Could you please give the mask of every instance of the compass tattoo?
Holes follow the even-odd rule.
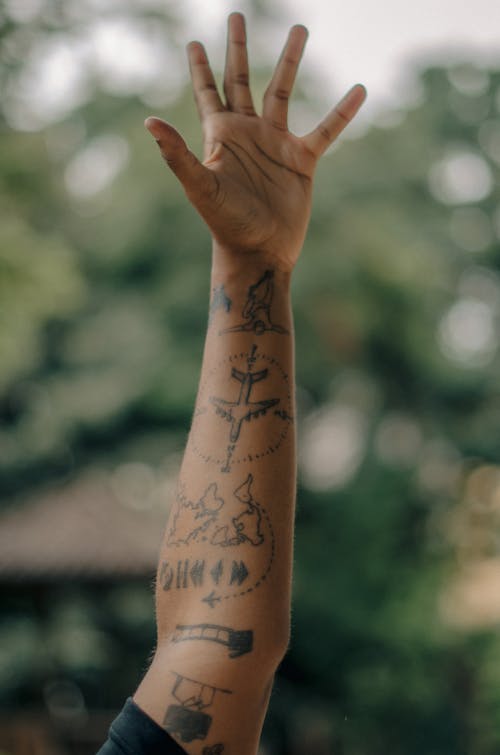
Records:
[[[222,472],[229,473],[235,463],[257,460],[275,452],[287,435],[289,425],[293,423],[291,395],[288,376],[275,358],[259,351],[254,343],[249,352],[233,353],[212,370],[212,374],[227,369],[230,381],[227,396],[208,395],[203,383],[200,390],[199,401],[194,420],[201,432],[192,431],[191,440],[193,451],[206,462],[213,462],[219,465]],[[245,424],[257,421],[264,426],[259,434],[245,433]],[[210,435],[213,443],[206,447],[203,438],[207,435],[202,426],[206,427],[210,422]],[[274,387],[271,394],[266,395],[265,386],[270,380]],[[212,422],[213,412],[224,421],[218,425]],[[242,439],[246,443],[244,456],[241,451]],[[209,377],[207,384],[213,382]]]

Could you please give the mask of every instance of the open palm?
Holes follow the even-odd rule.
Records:
[[[201,163],[188,148],[179,133],[163,120],[153,117],[146,119],[145,124],[157,141],[164,158],[183,185],[189,199],[206,222],[216,242],[232,253],[257,252],[282,270],[289,271],[294,267],[302,246],[310,214],[313,175],[318,159],[353,117],[365,99],[366,91],[362,85],[356,84],[315,129],[301,138],[289,133],[287,124],[288,102],[308,33],[303,26],[293,26],[264,97],[262,117],[255,112],[250,89],[244,16],[234,12],[229,18],[224,87],[225,105],[220,96],[204,49],[199,42],[189,43],[188,53],[194,93],[203,130],[205,159]]]

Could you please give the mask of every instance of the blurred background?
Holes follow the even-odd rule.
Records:
[[[278,675],[262,740],[262,755],[492,755],[500,751],[500,218],[500,5],[494,0],[461,5],[447,0],[340,4],[317,0],[172,3],[161,0],[5,0],[0,3],[0,695],[0,755],[92,755],[103,741],[109,724],[146,669],[154,642],[153,581],[158,547],[193,408],[208,306],[209,240],[204,227],[161,160],[143,121],[151,113],[169,119],[198,151],[201,133],[187,80],[184,44],[193,37],[204,39],[220,80],[227,11],[246,11],[254,90],[258,102],[291,23],[304,22],[312,32],[291,108],[291,129],[302,134],[357,80],[367,85],[368,99],[359,116],[327,154],[318,169],[311,229],[294,279],[300,457],[292,645]]]

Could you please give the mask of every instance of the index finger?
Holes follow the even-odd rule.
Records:
[[[302,138],[303,143],[318,159],[354,117],[365,100],[367,95],[366,88],[361,84],[355,84],[344,96],[330,112],[318,125],[315,129]]]

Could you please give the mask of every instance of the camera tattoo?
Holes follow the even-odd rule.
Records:
[[[172,672],[176,678],[171,691],[172,695],[179,704],[170,705],[166,712],[163,723],[164,728],[171,734],[178,737],[182,742],[188,743],[197,739],[205,740],[212,722],[212,717],[205,711],[211,707],[217,693],[232,694],[232,691],[216,687],[184,676],[176,672]]]
[[[202,755],[221,755],[224,751],[224,745],[220,743],[214,745],[205,747],[203,748]]]

